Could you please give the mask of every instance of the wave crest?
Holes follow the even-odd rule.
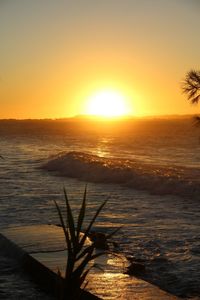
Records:
[[[130,188],[142,190],[147,190],[154,194],[169,194],[196,198],[200,193],[200,170],[193,168],[184,168],[177,166],[167,167],[143,163],[136,161],[123,159],[99,157],[99,156],[82,152],[77,152],[73,151],[71,152],[62,152],[50,158],[41,168],[46,170],[55,172],[57,175],[75,178],[86,181],[100,183],[109,183],[120,184]]]

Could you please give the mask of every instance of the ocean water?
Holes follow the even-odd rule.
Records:
[[[63,185],[67,189],[74,211],[78,210],[85,185],[88,182],[88,204],[87,221],[91,218],[94,210],[103,200],[109,197],[109,201],[95,226],[99,231],[108,232],[119,226],[123,226],[120,232],[116,235],[115,239],[120,251],[133,260],[142,262],[146,267],[147,271],[143,278],[179,296],[188,297],[200,296],[200,139],[200,129],[193,126],[191,118],[183,119],[172,119],[129,120],[117,122],[101,122],[87,121],[83,119],[76,120],[38,121],[0,121],[0,154],[4,157],[0,161],[0,230],[10,227],[45,224],[55,224],[59,223],[53,200],[57,200],[59,204],[63,206]],[[15,280],[15,285],[8,285],[7,289],[4,281],[11,282],[11,274],[2,271],[0,277],[0,293],[3,293],[5,299],[12,299],[11,295],[6,298],[6,291],[13,292],[17,290],[17,283],[27,289],[31,289],[20,283],[22,279]],[[4,260],[0,259],[0,270],[6,269]]]

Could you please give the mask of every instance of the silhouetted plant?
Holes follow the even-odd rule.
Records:
[[[192,70],[187,73],[184,81],[182,87],[184,93],[187,94],[188,100],[193,104],[198,104],[198,103],[200,100],[200,71],[196,70]],[[195,118],[198,124],[200,124],[200,116],[198,116]]]
[[[96,258],[103,255],[110,253],[109,251],[102,251],[98,253],[94,254],[95,246],[95,242],[93,242],[88,246],[85,245],[86,240],[91,230],[93,225],[97,218],[99,214],[105,205],[107,200],[103,202],[97,210],[89,224],[82,234],[82,232],[86,209],[86,200],[87,188],[85,188],[81,207],[76,225],[67,194],[65,188],[64,191],[66,207],[66,216],[64,217],[62,212],[55,200],[55,203],[65,237],[68,254],[67,259],[67,263],[64,277],[64,281],[61,281],[59,288],[59,299],[75,299],[79,299],[81,295],[81,288],[90,270],[93,266],[89,263]],[[107,236],[106,234],[106,239],[108,239],[119,230],[119,228]],[[61,275],[60,270],[58,275]]]
[[[200,71],[190,70],[186,75],[185,79],[183,83],[183,92],[188,95],[188,99],[192,104],[196,104],[199,102],[200,98]]]

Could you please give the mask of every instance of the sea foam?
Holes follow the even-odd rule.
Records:
[[[198,198],[200,194],[200,170],[193,168],[185,168],[178,166],[170,166],[168,167],[159,165],[143,163],[137,161],[119,158],[107,158],[83,152],[77,152],[74,151],[70,152],[62,152],[50,157],[48,161],[40,167],[46,170],[55,172],[57,175],[75,178],[86,181],[100,183],[108,183],[119,184],[131,188],[142,190],[147,190],[153,194],[170,194],[180,196]]]

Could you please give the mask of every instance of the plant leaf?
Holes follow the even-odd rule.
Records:
[[[91,256],[90,261],[93,260],[94,260],[94,259],[107,254],[114,254],[110,251],[102,251],[98,253]]]
[[[74,224],[74,220],[72,212],[67,195],[65,188],[64,187],[64,192],[66,205],[67,211],[67,219],[69,231],[70,232],[70,236],[72,243],[72,247],[73,245],[72,250],[75,254],[77,250],[77,243],[76,234],[75,234],[76,232]]]
[[[76,258],[76,262],[77,261],[82,258],[89,252],[90,252],[91,249],[95,250],[93,249],[95,249],[95,245],[93,242],[93,244],[89,246],[81,252],[79,256]]]
[[[80,264],[76,269],[75,271],[74,269],[73,276],[76,277],[80,277],[83,272],[85,268],[88,264],[88,263],[91,259],[93,251],[92,247],[88,252],[86,256]]]
[[[69,245],[69,251],[70,249],[70,244],[71,246],[68,232],[66,229],[66,228],[63,218],[62,213],[60,209],[60,208],[55,200],[54,201],[55,205],[58,213],[61,224],[61,226],[63,230],[65,236],[67,247],[67,249]]]
[[[59,216],[62,228],[64,233],[67,246],[68,252],[67,265],[66,267],[65,278],[69,277],[73,270],[74,265],[73,260],[73,255],[71,241],[69,237],[68,229],[67,231],[66,228],[63,218],[60,208],[55,200],[54,201],[55,205]]]
[[[78,219],[77,228],[77,239],[79,239],[79,235],[81,231],[82,226],[84,219],[85,215],[86,203],[87,185],[85,186],[85,190],[84,192],[82,204],[79,215]]]
[[[120,229],[124,226],[121,226],[117,228],[112,232],[110,234],[106,235],[106,239],[109,239],[114,235],[120,230],[122,230]]]
[[[92,268],[92,265],[90,268],[86,270],[80,278],[80,282],[79,280],[80,288],[83,283],[88,274]],[[85,288],[87,286],[84,286],[84,290]]]
[[[80,242],[79,247],[82,247],[83,246],[88,235],[96,219],[101,211],[107,202],[108,200],[107,198],[100,206],[96,212],[90,223],[83,236]]]

